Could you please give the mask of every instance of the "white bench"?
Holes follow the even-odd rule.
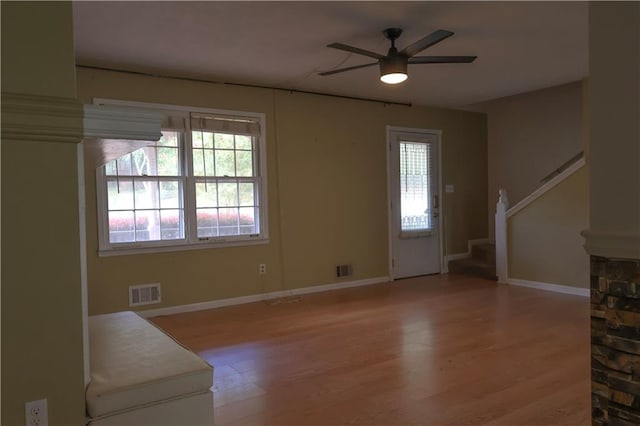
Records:
[[[90,362],[91,380],[85,392],[90,426],[156,425],[213,425],[213,397],[210,389],[213,383],[213,367],[149,322],[132,312],[111,313],[89,317]]]

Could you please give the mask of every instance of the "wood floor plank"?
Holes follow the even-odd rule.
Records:
[[[585,425],[590,423],[589,299],[499,284],[481,279],[452,275],[438,275],[397,281],[391,283],[303,296],[294,302],[280,303],[264,302],[154,318],[155,323],[214,365],[215,426],[246,425],[298,426],[311,425]]]

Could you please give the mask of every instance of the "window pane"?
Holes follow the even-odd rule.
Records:
[[[235,148],[238,150],[252,150],[252,141],[251,137],[242,135],[236,135],[235,138],[235,144],[236,142]]]
[[[179,152],[178,148],[168,148],[158,147],[157,150],[157,174],[161,176],[176,176],[180,175],[179,158]]]
[[[160,240],[161,233],[159,211],[157,210],[139,210],[135,212],[136,220],[136,241],[143,241]]]
[[[162,131],[162,137],[157,143],[158,146],[165,146],[178,147],[178,137],[179,133],[174,131],[168,131],[164,130],[166,131]]]
[[[135,181],[135,209],[150,209],[159,208],[159,204],[158,181]]]
[[[215,133],[214,139],[215,143],[215,149],[234,149],[234,136],[230,134]]]
[[[180,239],[184,237],[184,235],[182,223],[183,223],[181,210],[175,209],[170,210],[160,210],[161,222],[161,239],[163,240]]]
[[[194,176],[204,176],[204,157],[202,149],[192,149],[193,157],[193,170]]]
[[[256,233],[255,218],[255,208],[251,207],[245,207],[239,209],[239,214],[240,234],[252,234]]]
[[[238,208],[220,208],[219,211],[219,236],[232,235],[236,235],[239,233],[238,224]]]
[[[133,181],[120,179],[118,180],[112,180],[107,183],[108,193],[108,210],[130,210],[134,209],[133,192]]]
[[[148,175],[157,175],[156,161],[155,156],[155,147],[146,147],[137,150],[131,153],[131,175],[139,176]]]
[[[175,181],[160,181],[160,207],[165,209],[168,208],[180,208],[181,204],[181,195],[180,186],[179,182]]]
[[[204,152],[205,169],[203,171],[203,176],[215,176],[216,165],[214,162],[214,151],[211,149],[205,149]]]
[[[216,183],[202,183],[198,182],[200,183],[196,183],[196,208],[211,207],[218,207],[217,198]]]
[[[202,143],[202,136],[203,136],[202,132],[198,131],[193,131],[192,134],[192,147],[195,148],[200,148],[203,146]]]
[[[254,183],[239,183],[239,206],[255,206],[254,187]]]
[[[203,144],[205,148],[212,149],[214,148],[214,137],[213,133],[209,132],[204,132],[203,137]]]
[[[118,175],[129,176],[133,175],[132,174],[131,161],[131,154],[127,154],[123,156],[116,160],[118,172]]]
[[[401,230],[405,231],[418,230],[427,230],[431,228],[431,218],[429,201],[430,199],[430,146],[424,143],[406,142],[400,142],[400,167],[401,221]]]
[[[108,214],[109,238],[109,243],[115,243],[130,242],[135,241],[134,228],[134,211],[113,211]]]
[[[234,182],[223,182],[218,184],[219,197],[218,199],[220,206],[225,207],[238,206],[238,197],[237,184]]]
[[[236,176],[253,176],[253,160],[252,162],[253,154],[251,151],[236,151],[236,166],[237,170],[236,172]]]
[[[215,176],[215,170],[214,157],[213,150],[207,149],[197,148],[192,150],[193,154],[194,176]]]
[[[210,237],[218,236],[218,216],[217,209],[198,209],[196,214],[197,216],[197,235],[199,238]]]
[[[235,166],[234,151],[230,150],[215,150],[215,156],[216,176],[235,176]]]
[[[112,160],[105,165],[105,174],[108,176],[115,176],[116,174],[116,161],[114,160]]]

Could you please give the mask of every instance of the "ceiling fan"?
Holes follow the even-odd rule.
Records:
[[[455,33],[444,30],[438,30],[428,35],[399,51],[395,46],[395,40],[401,35],[403,30],[399,28],[387,28],[383,32],[386,38],[390,40],[391,45],[386,56],[363,49],[340,43],[333,43],[326,46],[329,47],[374,58],[378,61],[375,62],[318,73],[322,76],[326,76],[380,64],[381,78],[383,82],[390,84],[401,83],[407,79],[407,64],[459,63],[472,63],[477,56],[414,56],[427,48],[436,44],[453,35]]]

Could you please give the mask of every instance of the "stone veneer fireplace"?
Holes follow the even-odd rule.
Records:
[[[591,348],[592,360],[591,364],[592,386],[592,421],[594,425],[640,425],[640,260],[609,259],[597,256],[591,256]]]

